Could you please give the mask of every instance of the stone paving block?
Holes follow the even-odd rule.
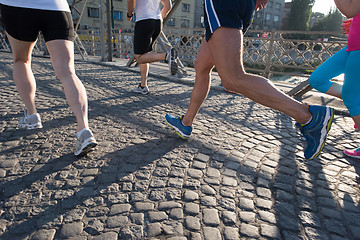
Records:
[[[248,224],[242,223],[240,226],[240,233],[245,236],[253,238],[257,238],[261,235],[259,235],[259,231],[258,227]]]
[[[227,240],[236,240],[240,239],[239,234],[239,230],[238,228],[230,227],[225,227],[224,232],[224,239]]]
[[[135,224],[142,225],[144,224],[144,213],[130,213],[129,218],[130,216],[131,221]]]
[[[206,194],[209,195],[215,195],[216,193],[215,189],[211,187],[208,185],[202,185],[201,187],[201,191]]]
[[[115,232],[106,232],[104,233],[103,233],[93,238],[93,240],[118,240],[118,234]]]
[[[136,202],[135,205],[135,210],[139,212],[150,211],[154,209],[154,203],[147,202],[149,203]]]
[[[184,236],[177,236],[173,237],[167,238],[169,240],[186,240],[188,239]]]
[[[254,210],[254,204],[253,200],[246,198],[240,198],[239,205],[240,208],[244,210]]]
[[[160,210],[166,210],[176,208],[181,208],[182,205],[180,205],[182,204],[174,201],[167,201],[165,202],[160,202],[158,208]]]
[[[220,224],[220,220],[218,210],[216,209],[204,209],[202,210],[203,216],[202,218],[204,223],[209,226],[214,226],[214,227],[219,225]]]
[[[281,239],[281,235],[279,229],[274,225],[265,224],[261,224],[260,228],[261,230],[261,235],[272,239]]]
[[[144,233],[143,226],[131,225],[132,226],[127,226],[123,228],[121,228],[120,233],[118,237],[120,238],[118,239],[144,239]]]
[[[239,214],[239,219],[245,222],[251,223],[255,222],[255,220],[256,214],[254,212],[244,211],[240,211]]]
[[[186,228],[190,230],[191,231],[199,231],[201,227],[200,220],[198,217],[188,216],[185,218],[185,222]]]
[[[30,239],[33,240],[50,240],[54,239],[54,238],[56,231],[55,229],[48,229],[50,230],[44,229],[42,229],[38,231],[33,235],[32,235]]]
[[[169,217],[173,219],[178,220],[183,219],[184,215],[183,213],[183,209],[181,208],[174,208],[170,210]]]
[[[211,196],[204,196],[202,197],[201,198],[201,204],[204,206],[211,207],[215,207],[217,204],[216,198]]]
[[[192,203],[185,203],[184,211],[188,214],[195,215],[197,215],[199,212],[200,208],[198,204]]]
[[[224,224],[228,225],[232,225],[236,224],[237,220],[237,217],[235,212],[229,211],[223,211],[222,214],[222,219],[224,223]]]
[[[128,224],[129,220],[127,216],[112,216],[108,218],[107,218],[106,222],[106,226],[109,228],[113,228],[122,227],[126,226]]]
[[[196,155],[194,159],[204,162],[208,162],[210,158],[209,156],[201,153],[200,153]]]
[[[190,235],[191,233],[190,238],[190,240],[202,240],[201,234],[196,232],[191,232]]]
[[[77,236],[82,233],[83,229],[83,223],[81,222],[75,222],[73,223],[63,224],[60,230],[60,236],[64,238],[68,238]]]
[[[161,224],[158,222],[154,222],[156,223],[149,223],[147,227],[148,229],[147,228],[147,233],[148,237],[154,237],[161,234],[162,230],[161,228]]]
[[[84,229],[85,231],[91,235],[97,235],[101,233],[104,229],[104,225],[103,222],[97,219],[93,219],[89,221],[87,225]]]
[[[168,218],[167,214],[164,212],[159,212],[149,211],[148,213],[148,217],[150,222],[157,222],[165,220]]]
[[[221,239],[221,235],[219,230],[218,228],[208,227],[203,227],[204,240],[216,240]]]

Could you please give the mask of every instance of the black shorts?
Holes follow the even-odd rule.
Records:
[[[256,4],[256,0],[204,0],[205,21],[206,35],[206,40],[209,40],[212,34],[217,28],[222,27],[226,27],[233,28],[242,29],[243,33],[248,29],[252,22],[255,10]]]
[[[134,38],[134,53],[137,54],[143,54],[149,52],[153,50],[153,45],[155,41],[159,35],[162,29],[162,22],[161,20],[151,19],[147,19],[145,20],[141,20],[135,23]]]
[[[42,10],[9,6],[0,4],[2,19],[6,32],[15,39],[30,42],[34,42],[37,38],[40,30],[45,40],[45,41],[58,40],[67,40],[74,41],[74,28],[72,18],[69,12],[58,11]]]

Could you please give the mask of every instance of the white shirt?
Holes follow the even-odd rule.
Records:
[[[49,10],[61,11],[70,12],[69,4],[68,4],[67,0],[0,0],[0,3],[5,5],[17,7],[28,8],[34,9]]]
[[[160,5],[161,1],[159,0],[136,0],[135,9],[136,21],[138,21],[146,19],[162,19],[161,14],[161,10]]]

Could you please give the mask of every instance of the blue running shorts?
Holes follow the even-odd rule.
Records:
[[[215,30],[220,27],[227,27],[231,28],[242,29],[243,33],[248,29],[252,22],[255,10],[256,0],[204,0],[205,21],[206,35],[206,40],[208,41]]]

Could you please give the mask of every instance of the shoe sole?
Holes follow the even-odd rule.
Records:
[[[343,154],[344,152],[344,156],[345,155],[352,158],[359,159],[360,159],[360,156],[354,156],[347,154],[344,150]]]
[[[43,127],[42,124],[26,125],[20,125],[19,123],[18,127],[22,129],[32,130],[35,129],[41,129]]]
[[[332,122],[334,118],[334,109],[328,107],[326,115],[330,114],[326,118],[330,117],[329,118],[327,121],[327,124],[323,126],[322,131],[321,129],[322,135],[321,139],[323,139],[323,141],[321,145],[319,145],[320,147],[314,155],[307,160],[311,160],[319,156],[325,145],[327,136],[331,128]],[[328,112],[329,109],[329,114]]]
[[[134,91],[134,90],[131,92],[138,93],[145,95],[149,94],[149,92],[143,93],[145,92],[138,91]]]
[[[171,75],[175,75],[177,73],[178,67],[177,62],[176,64],[177,52],[176,53],[175,49],[171,49],[170,64],[170,71]]]
[[[166,124],[173,129],[174,129],[177,134],[183,139],[188,139],[191,137],[188,135],[183,135],[180,130],[176,127],[172,125],[165,119]]]
[[[78,157],[79,156],[83,156],[87,154],[89,152],[95,147],[99,144],[94,140],[96,139],[90,139],[90,140],[83,143],[82,146],[82,147],[78,152],[74,152],[74,155]]]

